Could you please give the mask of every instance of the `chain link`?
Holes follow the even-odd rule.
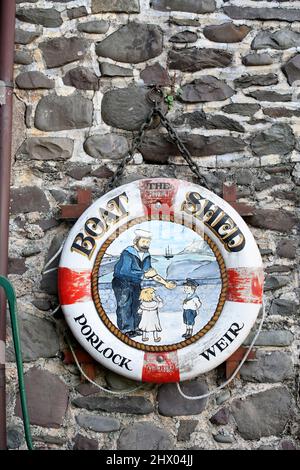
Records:
[[[155,116],[159,116],[161,123],[167,131],[173,143],[175,143],[179,149],[180,153],[187,163],[192,172],[195,174],[201,185],[205,187],[207,186],[205,178],[201,173],[198,165],[193,159],[191,154],[169,121],[161,111],[158,101],[152,100],[153,106],[145,122],[141,126],[139,130],[138,135],[134,138],[131,149],[127,155],[123,157],[106,187],[106,191],[112,190],[117,184],[124,173],[126,165],[132,161],[135,153],[142,145],[146,130],[149,129]]]

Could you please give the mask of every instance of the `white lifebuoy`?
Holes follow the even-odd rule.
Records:
[[[87,209],[71,230],[64,246],[59,267],[59,297],[66,320],[75,337],[94,359],[113,371],[132,379],[147,382],[177,382],[193,378],[214,368],[227,359],[244,341],[254,324],[262,304],[263,282],[262,260],[253,236],[244,221],[230,205],[208,190],[195,184],[175,179],[154,178],[141,180],[121,186],[104,195]]]

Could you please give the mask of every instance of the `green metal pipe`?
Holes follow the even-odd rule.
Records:
[[[0,276],[0,286],[4,289],[8,302],[9,306],[13,339],[15,352],[18,376],[19,385],[20,397],[23,419],[26,443],[29,450],[33,450],[32,438],[31,434],[29,417],[27,403],[26,393],[24,380],[24,376],[22,354],[20,340],[19,325],[18,325],[16,297],[14,289],[11,283],[6,277]]]

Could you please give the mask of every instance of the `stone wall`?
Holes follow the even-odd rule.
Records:
[[[33,433],[36,447],[44,449],[141,449],[296,449],[300,437],[298,401],[299,355],[299,287],[297,277],[297,208],[300,195],[300,88],[300,1],[216,0],[78,0],[72,1],[18,0],[16,28],[14,150],[11,198],[10,276],[17,292]],[[170,106],[168,115],[201,168],[209,189],[221,195],[224,180],[237,183],[239,201],[253,204],[256,213],[247,220],[262,252],[266,273],[265,292],[267,319],[258,341],[257,361],[243,366],[241,380],[218,396],[204,401],[186,401],[179,397],[175,385],[147,386],[123,399],[97,392],[93,386],[82,384],[76,367],[63,365],[60,352],[66,346],[57,326],[65,324],[58,313],[58,325],[50,316],[57,304],[55,271],[42,277],[43,267],[60,245],[71,226],[59,219],[59,204],[73,201],[77,187],[92,188],[94,199],[101,195],[107,180],[130,145],[132,135],[150,111],[145,95],[147,85],[162,85]],[[162,130],[148,131],[139,153],[128,167],[122,183],[149,176],[171,176],[193,181],[193,175]],[[7,360],[9,448],[24,448],[14,358],[9,331]],[[223,381],[224,368],[220,368],[184,386],[185,393],[196,394]],[[97,381],[114,390],[124,390],[133,385],[99,367]]]

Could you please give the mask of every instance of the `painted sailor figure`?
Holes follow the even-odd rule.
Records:
[[[123,250],[118,261],[115,266],[112,284],[112,288],[114,292],[117,304],[117,308],[116,312],[117,318],[117,324],[120,331],[130,337],[134,337],[142,334],[138,327],[140,320],[140,316],[138,313],[140,302],[141,284],[144,279],[150,279],[162,284],[169,289],[176,287],[175,283],[164,279],[152,268],[149,250],[152,236],[150,232],[138,228],[135,232],[135,238],[132,245]]]
[[[193,327],[195,323],[195,319],[202,304],[197,294],[196,295],[196,290],[199,285],[197,281],[187,278],[184,284],[184,291],[187,295],[183,303],[183,320],[186,326],[186,332],[182,336],[185,338],[190,338],[193,334]]]

